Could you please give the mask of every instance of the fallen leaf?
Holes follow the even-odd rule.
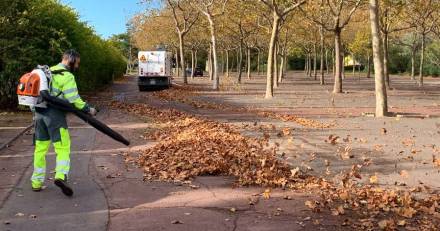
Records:
[[[308,200],[305,202],[305,204],[308,208],[312,209],[312,210],[316,208],[316,203],[312,201]]]
[[[329,136],[325,142],[330,143],[332,145],[336,145],[338,141],[338,139],[341,137],[333,135],[329,135]]]
[[[435,155],[433,155],[433,163],[435,167],[440,167],[440,159],[437,159]]]
[[[340,212],[338,213],[342,215],[345,214],[345,211],[342,205],[341,205],[339,207],[338,205],[337,211]]]
[[[406,221],[404,220],[399,220],[397,223],[398,226],[405,226],[406,225]]]
[[[271,189],[267,189],[263,192],[263,196],[265,199],[269,199],[270,197]]]
[[[400,176],[404,178],[409,178],[409,174],[406,170],[402,170],[401,172],[400,170]]]
[[[382,221],[378,222],[378,225],[380,229],[385,230],[387,228],[389,224],[388,220],[380,220]]]
[[[418,211],[410,207],[405,207],[407,208],[402,208],[399,213],[399,215],[400,215],[407,218],[412,218],[417,212]]]
[[[286,127],[284,128],[283,128],[282,132],[284,136],[287,136],[291,134],[290,128]]]
[[[349,196],[348,192],[346,191],[344,191],[340,193],[339,194],[340,199],[344,200],[348,200]]]
[[[294,168],[296,169],[291,169],[290,172],[291,172],[291,176],[292,178],[296,176],[299,171],[299,167]]]
[[[378,182],[378,176],[376,175],[372,175],[369,180],[370,180],[370,184],[377,184]]]

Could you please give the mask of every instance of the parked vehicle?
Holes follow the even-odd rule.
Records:
[[[198,67],[197,66],[194,70],[194,77],[201,76],[199,77],[203,77],[204,74],[202,68]],[[192,70],[191,68],[187,68],[186,70],[187,76],[191,76],[191,70]]]
[[[171,52],[161,51],[140,51],[138,54],[139,66],[138,85],[140,91],[158,89],[165,89],[171,87],[171,75],[172,77],[171,68],[171,64],[172,56]]]

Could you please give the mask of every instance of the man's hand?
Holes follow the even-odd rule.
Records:
[[[97,112],[97,111],[94,107],[90,107],[89,112],[88,113],[93,116],[96,116]]]

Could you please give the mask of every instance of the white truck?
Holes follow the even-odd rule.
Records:
[[[139,69],[138,82],[139,90],[141,91],[153,89],[165,89],[171,87],[171,80],[172,72],[171,66],[172,56],[171,52],[163,51],[141,51],[138,53]]]

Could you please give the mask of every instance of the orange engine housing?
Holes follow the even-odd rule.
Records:
[[[27,96],[31,96],[35,97],[39,96],[40,80],[40,78],[38,74],[34,73],[27,73],[21,77],[19,81],[19,83],[17,87],[17,94],[20,95]]]

